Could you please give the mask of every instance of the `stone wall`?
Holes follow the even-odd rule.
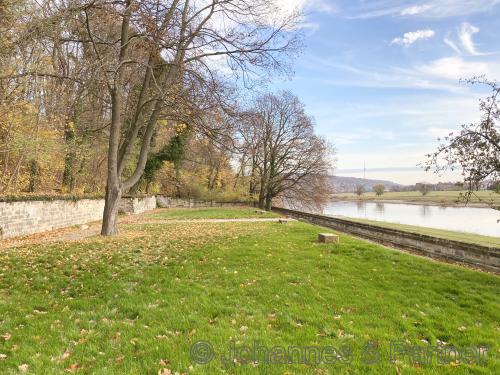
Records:
[[[207,201],[191,199],[175,198],[166,197],[166,196],[157,195],[156,197],[157,207],[162,208],[185,208],[208,207],[225,207],[246,206],[250,203],[232,202],[225,202]]]
[[[119,212],[123,213],[132,214],[137,214],[153,210],[157,208],[157,201],[155,196],[149,196],[151,197],[135,198],[122,198],[119,207]]]
[[[77,201],[65,200],[0,202],[0,239],[38,233],[71,226],[83,224],[103,219],[104,199],[82,199]],[[119,212],[130,214],[137,214],[153,210],[159,207],[163,208],[184,207],[188,208],[203,207],[244,206],[244,203],[226,203],[208,202],[199,200],[170,198],[162,196],[151,196],[140,198],[122,198],[119,207]]]
[[[372,240],[381,243],[431,257],[445,259],[458,262],[465,263],[498,273],[500,273],[500,249],[444,239],[387,228],[379,227],[371,224],[359,223],[338,218],[273,207],[273,211],[322,226]]]
[[[47,201],[31,201],[9,202],[0,202],[0,238],[5,238],[32,234],[70,226],[101,220],[104,207],[104,200],[83,199],[76,201],[65,200]]]

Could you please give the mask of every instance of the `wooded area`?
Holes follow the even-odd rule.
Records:
[[[319,206],[329,194],[327,175],[332,166],[332,148],[322,139],[314,134],[313,121],[306,113],[298,98],[288,92],[271,93],[261,89],[273,74],[289,75],[291,59],[301,50],[301,37],[297,30],[300,14],[283,14],[268,0],[38,0],[7,0],[0,4],[0,172],[0,193],[42,193],[103,194],[106,198],[102,234],[115,234],[119,197],[129,193],[164,193],[173,196],[232,200],[255,199],[261,208],[270,208],[274,199],[286,200],[294,205]]]

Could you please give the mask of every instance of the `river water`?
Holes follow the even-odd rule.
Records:
[[[351,218],[357,218],[426,227],[455,231],[472,233],[496,237],[500,237],[500,223],[496,223],[500,218],[500,212],[487,208],[465,207],[447,207],[412,204],[368,202],[346,201],[334,201],[329,204],[323,213],[328,215],[343,216]]]

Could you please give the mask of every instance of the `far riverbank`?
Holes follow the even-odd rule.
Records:
[[[489,208],[493,206],[500,206],[500,194],[490,191],[483,191],[475,192],[468,203],[464,198],[465,191],[434,191],[424,195],[417,191],[410,192],[385,192],[383,195],[379,196],[372,192],[366,193],[360,196],[353,193],[338,193],[333,195],[333,201],[351,201],[364,202],[385,203],[408,204],[447,207],[462,207]]]

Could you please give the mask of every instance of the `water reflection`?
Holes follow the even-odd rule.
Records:
[[[432,211],[431,210],[431,206],[425,205],[419,205],[420,209],[420,214],[422,217],[426,217],[431,215]]]
[[[382,203],[378,202],[346,201],[337,201],[331,203],[325,211],[326,214],[390,222],[435,228],[474,233],[498,237],[500,237],[500,224],[496,222],[500,217],[498,211],[486,208],[464,207],[447,207],[412,204]]]
[[[366,203],[361,201],[357,201],[356,203],[358,211],[358,213],[366,215]]]
[[[377,202],[375,206],[375,212],[379,214],[384,214],[385,212],[385,204],[383,203]]]

